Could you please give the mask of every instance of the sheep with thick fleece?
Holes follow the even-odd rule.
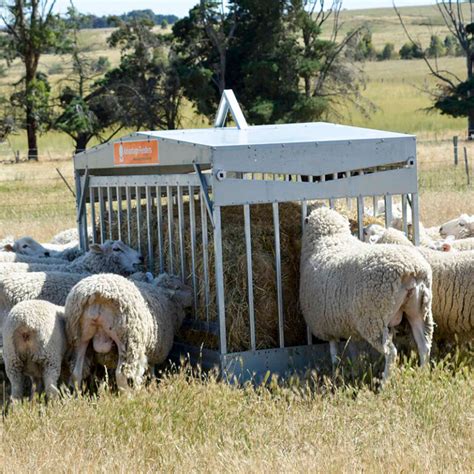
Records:
[[[452,235],[456,239],[462,239],[470,237],[474,237],[474,215],[471,216],[466,214],[463,214],[459,217],[451,220],[441,225],[439,229],[439,232],[442,238],[445,238]]]
[[[65,260],[63,259],[51,257],[39,257],[27,255],[22,254],[13,252],[0,252],[0,263],[31,263],[62,265],[66,264]]]
[[[428,361],[431,347],[433,324],[431,312],[431,268],[415,249],[391,245],[377,246],[367,244],[352,236],[347,219],[332,210],[320,209],[312,212],[306,220],[302,240],[300,288],[300,303],[304,318],[315,336],[334,344],[338,339],[361,338],[370,343],[376,350],[385,355],[384,380],[388,377],[391,366],[398,353],[392,341],[392,328],[400,323],[404,312],[410,324],[422,365]]]
[[[63,358],[66,352],[66,342],[64,328],[64,308],[45,301],[23,301],[13,307],[6,318],[3,329],[3,355],[6,373],[11,383],[11,396],[14,401],[23,398],[25,376],[29,376],[35,389],[39,392],[43,386],[47,397],[54,397],[59,393],[57,385],[61,372]]]
[[[436,335],[445,339],[452,339],[456,336],[461,339],[468,340],[474,338],[474,251],[454,252],[441,252],[427,248],[419,247],[419,252],[431,266],[433,278],[432,291],[433,298],[432,305],[433,318],[436,325]],[[411,242],[400,232],[392,229],[390,233],[386,231],[376,243],[395,243],[407,246],[412,246]]]
[[[51,257],[57,258],[68,261],[73,261],[84,253],[79,248],[77,242],[64,245],[46,244],[42,244],[30,237],[23,237],[16,240],[12,243],[4,245],[2,249],[6,252],[12,252],[17,254],[26,255],[33,257],[40,257],[44,258]]]
[[[92,244],[87,253],[72,262],[59,265],[53,265],[41,263],[8,263],[0,264],[0,275],[12,273],[16,273],[52,271],[78,273],[114,273],[123,275],[127,275],[136,272],[136,267],[143,263],[143,258],[140,253],[126,245],[121,241],[112,241],[108,240],[101,244]]]
[[[73,351],[75,363],[72,377],[75,384],[80,385],[82,378],[82,370],[88,346],[91,342],[94,351],[101,354],[108,354],[115,348],[118,353],[118,361],[115,373],[117,384],[122,389],[127,387],[127,381],[132,379],[134,387],[140,385],[148,365],[161,363],[165,361],[172,347],[174,337],[183,320],[186,308],[192,305],[192,290],[176,277],[162,274],[151,283],[133,283],[118,275],[102,274],[88,277],[76,285],[69,294],[65,305],[66,333],[67,340]]]
[[[65,245],[73,243],[77,244],[79,240],[79,235],[77,227],[73,227],[60,232],[54,236],[51,240],[51,244],[61,245]],[[89,226],[87,229],[88,238],[90,243],[92,241],[92,237],[93,229]]]

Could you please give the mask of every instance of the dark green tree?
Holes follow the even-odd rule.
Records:
[[[39,77],[38,68],[41,55],[46,52],[65,52],[68,47],[68,42],[64,23],[54,11],[55,0],[13,0],[7,4],[7,15],[2,17],[4,25],[4,33],[0,39],[0,49],[6,59],[10,62],[17,58],[21,59],[24,69],[24,75],[18,86],[23,90],[15,92],[14,103],[23,109],[28,143],[28,159],[36,160],[38,156],[37,134],[42,125],[40,121],[44,116],[45,99],[50,97],[46,90],[44,77]],[[40,111],[38,107],[44,108]]]
[[[442,41],[437,35],[431,35],[430,42],[430,44],[425,54],[429,57],[436,58],[444,56],[446,54],[446,50]]]
[[[395,51],[395,47],[393,43],[386,43],[381,53],[380,54],[380,60],[389,60],[394,59],[396,55]]]

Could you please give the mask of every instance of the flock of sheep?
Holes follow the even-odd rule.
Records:
[[[83,254],[77,247],[77,231],[68,231],[57,236],[51,244],[41,244],[28,237],[4,244],[0,256],[0,323],[2,327],[5,370],[11,383],[12,400],[23,398],[25,377],[31,377],[33,391],[44,391],[49,398],[57,395],[60,380],[80,387],[82,380],[90,374],[96,361],[114,367],[118,388],[140,385],[149,366],[165,361],[171,349],[175,335],[192,303],[192,289],[176,276],[162,274],[155,278],[150,274],[139,271],[144,258],[119,240],[90,245],[89,251]],[[463,215],[435,229],[422,229],[421,247],[415,247],[399,229],[402,222],[398,216],[393,220],[394,229],[371,225],[364,229],[364,243],[351,234],[349,221],[336,211],[324,207],[313,210],[306,219],[302,241],[300,288],[300,304],[304,318],[316,337],[330,342],[331,356],[336,359],[335,343],[340,339],[362,338],[385,356],[385,380],[398,353],[393,338],[393,330],[405,316],[409,323],[422,365],[429,361],[433,332],[441,337],[471,339],[474,333],[474,216]]]

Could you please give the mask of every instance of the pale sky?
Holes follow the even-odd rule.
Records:
[[[99,0],[75,0],[74,3],[77,9],[83,13],[93,13],[98,15],[109,14],[118,14],[136,9],[152,9],[155,13],[166,14],[174,14],[180,17],[185,16],[191,7],[198,3],[199,0]],[[392,7],[392,0],[343,0],[343,8],[353,9],[381,7]],[[422,5],[435,4],[435,0],[396,0],[396,6]],[[57,5],[61,11],[65,12],[71,0],[57,0]],[[330,1],[325,2],[330,4]]]

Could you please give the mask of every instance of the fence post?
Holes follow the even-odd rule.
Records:
[[[20,159],[20,152],[18,149],[15,154],[15,163],[19,163]]]
[[[467,152],[467,148],[465,146],[464,149],[464,153],[465,169],[467,177],[467,185],[470,185],[469,165]]]
[[[458,165],[458,136],[453,136],[454,157],[454,165]]]

